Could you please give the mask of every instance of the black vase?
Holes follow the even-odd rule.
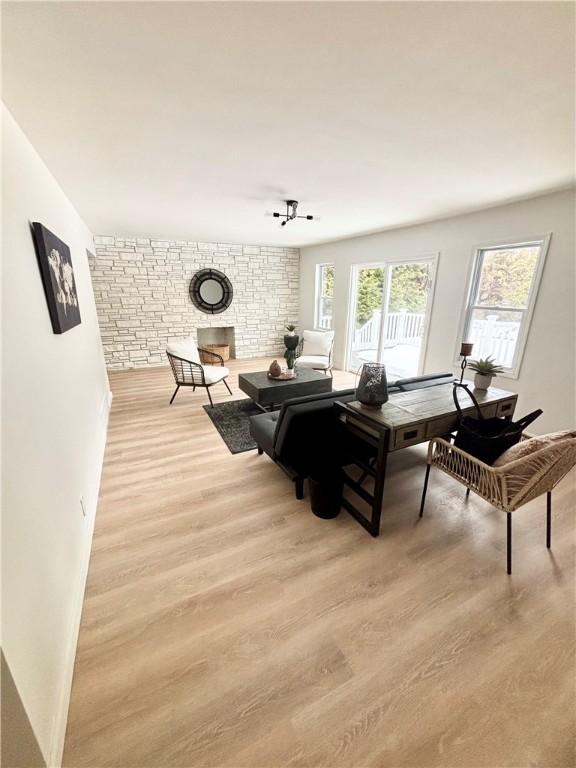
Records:
[[[385,365],[377,363],[365,363],[362,368],[360,376],[360,380],[356,390],[356,396],[358,401],[366,407],[373,408],[379,408],[388,401],[388,391]]]
[[[292,335],[284,335],[284,342],[286,349],[292,351],[297,349],[299,341],[299,335],[290,336]]]

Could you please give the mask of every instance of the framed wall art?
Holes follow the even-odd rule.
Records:
[[[69,247],[61,240],[40,223],[34,222],[32,226],[33,237],[54,334],[61,334],[81,323],[80,312],[72,262]]]

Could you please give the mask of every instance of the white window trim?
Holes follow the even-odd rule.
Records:
[[[430,329],[433,310],[440,253],[439,251],[428,251],[411,256],[388,258],[377,261],[355,263],[351,265],[349,279],[349,286],[345,364],[345,370],[350,371],[351,342],[354,336],[355,316],[357,292],[357,276],[359,271],[366,268],[384,268],[386,272],[383,288],[383,307],[388,287],[388,267],[400,264],[424,262],[431,262],[431,285],[425,312],[425,323],[417,371],[417,375],[422,375],[425,369],[425,364],[428,347]]]
[[[328,267],[334,268],[334,262],[322,262],[316,264],[315,275],[315,285],[314,308],[314,329],[317,330],[328,330],[319,326],[319,309],[321,294],[321,273],[323,268]],[[334,327],[334,314],[335,304],[333,299],[332,304],[332,318],[331,329],[327,329],[332,331]]]
[[[519,375],[539,289],[552,234],[550,232],[543,235],[482,243],[473,247],[471,263],[468,275],[467,288],[461,314],[458,337],[456,341],[454,364],[460,366],[461,360],[459,353],[461,342],[467,340],[468,326],[472,311],[471,300],[475,292],[481,272],[481,254],[486,250],[539,246],[540,252],[526,307],[523,311],[523,318],[514,354],[513,364],[497,376],[504,378],[517,379]]]

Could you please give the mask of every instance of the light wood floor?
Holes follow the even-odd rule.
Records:
[[[112,373],[114,395],[104,472],[76,664],[64,761],[66,766],[290,768],[383,766],[574,767],[575,664],[574,659],[574,476],[565,479],[554,495],[553,552],[545,550],[545,499],[535,501],[514,515],[514,575],[505,574],[505,518],[473,495],[466,504],[461,486],[438,474],[432,474],[426,518],[416,523],[424,470],[424,452],[421,447],[394,454],[389,462],[382,537],[374,540],[345,513],[332,522],[314,518],[306,501],[296,501],[290,481],[267,457],[251,452],[232,456],[204,412],[205,393],[182,389],[172,406],[167,405],[174,386],[168,368]],[[237,372],[262,369],[265,361],[233,362],[230,383],[237,398]],[[349,374],[335,373],[336,386],[354,383]],[[218,401],[230,399],[224,387],[213,389]]]

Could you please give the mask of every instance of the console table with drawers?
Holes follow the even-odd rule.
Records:
[[[351,456],[350,464],[356,464],[362,471],[362,476],[358,481],[344,471],[344,485],[369,506],[371,514],[368,518],[345,496],[342,501],[344,508],[373,536],[379,536],[387,458],[389,453],[450,434],[458,425],[458,414],[453,399],[453,384],[444,384],[423,389],[392,394],[388,402],[376,410],[367,408],[357,401],[349,403],[335,403],[341,422],[352,435],[370,446],[375,457],[370,463],[364,458]],[[470,382],[469,387],[473,392],[485,417],[497,416],[512,417],[518,396],[514,393],[492,387],[485,391],[474,390]],[[475,415],[475,408],[460,394],[463,413],[467,415]],[[362,485],[367,475],[374,477],[374,486],[372,494]]]

